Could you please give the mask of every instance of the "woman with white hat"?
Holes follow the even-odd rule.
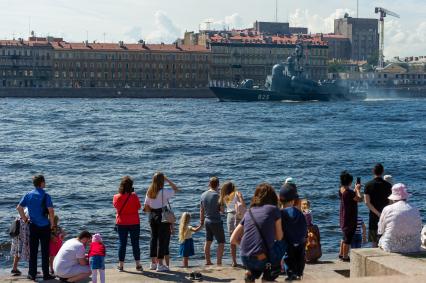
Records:
[[[407,203],[407,200],[410,195],[407,193],[406,186],[399,182],[392,187],[392,194],[388,197],[392,204],[389,205],[384,208],[381,214],[378,226],[378,232],[381,236],[378,246],[388,252],[405,253],[416,252],[420,250],[421,242],[420,233],[422,229],[422,221],[420,215],[419,210]]]

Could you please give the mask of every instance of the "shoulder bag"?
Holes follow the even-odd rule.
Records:
[[[167,204],[168,205],[164,206],[163,197],[163,193],[164,187],[161,191],[162,195],[162,215],[161,213],[162,219],[161,223],[167,223],[174,224],[176,221],[176,217],[172,210],[171,206],[168,200],[167,199]]]
[[[19,236],[20,232],[20,220],[19,218],[15,218],[17,219],[13,220],[9,229],[9,233],[10,237],[14,238],[15,237]]]
[[[247,210],[261,237],[266,250],[267,262],[264,269],[263,274],[263,278],[267,281],[273,281],[280,275],[281,271],[281,260],[284,255],[284,250],[282,241],[275,241],[272,249],[270,250],[264,237],[262,231],[260,227],[256,221],[252,213],[251,209]]]
[[[129,195],[122,206],[118,212],[117,216],[118,215],[119,217],[121,213],[127,203],[130,198],[132,194],[133,193],[129,193]],[[114,229],[115,232],[118,232],[118,228],[117,224],[115,224]]]

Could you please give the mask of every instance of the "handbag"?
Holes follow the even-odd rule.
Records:
[[[251,209],[248,209],[251,218],[261,237],[266,250],[267,264],[266,262],[265,268],[263,272],[263,276],[264,280],[269,281],[274,281],[281,273],[281,260],[284,255],[284,246],[283,241],[275,241],[272,249],[269,249],[266,240],[263,235],[262,231],[260,227],[256,221],[252,213]]]
[[[128,201],[132,193],[130,193],[128,197],[125,201],[123,205],[120,209],[117,215],[120,216],[121,213]],[[115,224],[114,229],[115,232],[118,232],[118,226],[119,225]]]
[[[167,201],[167,205],[162,207],[161,220],[162,223],[167,223],[174,224],[176,221],[176,217],[172,210],[171,206],[168,200]],[[163,189],[161,190],[162,194],[162,206],[163,204]]]
[[[11,238],[19,236],[20,232],[20,219],[16,218],[18,219],[13,220],[9,229],[9,234]]]

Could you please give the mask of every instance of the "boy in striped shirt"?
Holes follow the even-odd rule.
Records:
[[[361,248],[363,243],[365,243],[367,242],[366,237],[366,226],[363,220],[359,215],[357,218],[357,224],[356,231],[351,243],[351,247],[352,249],[357,248]]]

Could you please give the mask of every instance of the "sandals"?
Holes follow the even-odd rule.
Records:
[[[124,267],[120,266],[117,266],[116,268],[118,272],[123,272],[124,271]]]

